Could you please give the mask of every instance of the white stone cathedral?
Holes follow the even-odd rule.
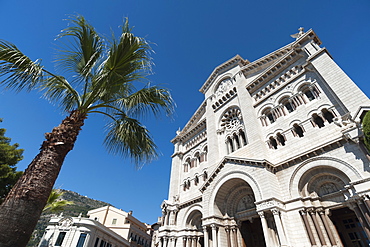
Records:
[[[185,126],[172,141],[175,147],[172,163],[169,198],[162,203],[161,226],[152,242],[160,247],[210,247],[335,246],[369,246],[370,232],[370,178],[369,155],[362,142],[363,136],[360,123],[366,111],[370,109],[370,100],[341,69],[334,61],[313,30],[305,32],[301,29],[294,37],[295,41],[253,62],[244,59],[237,55],[216,68],[199,90],[204,94],[204,100]]]

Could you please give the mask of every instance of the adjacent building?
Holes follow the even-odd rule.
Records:
[[[185,126],[172,141],[174,148],[169,193],[169,198],[162,203],[163,215],[161,225],[153,242],[153,246],[168,247],[190,247],[295,246],[369,246],[370,232],[370,176],[369,155],[362,142],[361,120],[370,107],[369,99],[342,70],[333,60],[327,49],[321,46],[321,41],[313,30],[304,32],[302,27],[294,37],[295,41],[255,61],[251,62],[237,55],[215,68],[200,90],[204,95],[204,100]]]
[[[128,212],[109,206],[108,206],[88,211],[89,218],[77,217],[63,217],[63,215],[52,217],[39,245],[39,247],[63,246],[64,247],[140,247],[151,247],[151,226],[141,222],[132,216],[132,212]]]

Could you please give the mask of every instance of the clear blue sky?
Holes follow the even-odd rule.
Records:
[[[90,116],[83,128],[74,149],[69,153],[56,183],[56,187],[75,191],[83,195],[110,203],[126,211],[133,210],[136,218],[148,223],[154,223],[161,214],[160,203],[167,198],[173,145],[169,142],[175,135],[176,130],[183,127],[203,100],[203,95],[198,91],[215,67],[237,54],[250,61],[257,59],[293,41],[289,34],[296,33],[299,27],[314,29],[335,60],[361,88],[368,96],[370,92],[370,61],[370,1],[366,0],[309,0],[280,1],[214,0],[112,0],[98,1],[75,0],[53,1],[38,0],[30,1],[10,1],[0,0],[0,38],[16,44],[20,50],[35,60],[41,58],[48,69],[53,70],[52,61],[56,42],[55,37],[68,23],[62,20],[73,14],[81,14],[94,25],[99,33],[109,36],[112,28],[117,34],[124,17],[128,17],[136,35],[143,36],[153,43],[154,50],[155,74],[150,77],[154,84],[160,84],[170,89],[177,104],[176,113],[172,121],[164,117],[157,121],[148,120],[145,123],[151,131],[162,155],[159,160],[136,172],[129,160],[109,155],[102,144],[104,122],[100,117]],[[18,168],[24,170],[36,154],[43,140],[43,134],[59,124],[66,115],[43,99],[36,93],[22,93],[6,92],[0,87],[0,117],[4,120],[0,127],[8,129],[6,135],[25,149],[24,160],[19,163]]]

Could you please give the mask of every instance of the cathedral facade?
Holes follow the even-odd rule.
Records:
[[[174,148],[169,193],[169,198],[162,203],[161,225],[153,241],[154,245],[162,247],[207,247],[344,246],[368,246],[370,237],[370,167],[368,152],[362,142],[361,120],[370,106],[369,99],[341,69],[334,61],[313,30],[305,32],[301,28],[293,42],[253,62],[245,60],[238,55],[215,68],[200,90],[204,95],[204,100],[183,129],[178,131],[172,141]]]

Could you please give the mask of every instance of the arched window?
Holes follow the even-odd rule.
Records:
[[[277,149],[277,145],[278,145],[276,140],[274,139],[276,138],[270,137],[269,140],[270,148]]]
[[[195,160],[194,160],[196,164],[194,165],[196,166],[200,164],[201,162],[201,158],[199,153],[197,152],[195,155]]]
[[[304,134],[303,128],[297,124],[294,124],[293,127],[293,134],[295,135],[299,135],[297,136],[302,137],[304,136],[303,132]]]
[[[328,109],[322,109],[322,111],[321,111],[324,118],[324,119],[330,123],[332,123],[335,116],[334,116],[332,112],[327,110]]]
[[[188,172],[188,164],[186,163],[184,163],[183,167],[184,165],[184,172]]]
[[[285,138],[281,133],[277,133],[276,138],[279,143],[283,146],[285,146]]]
[[[269,119],[270,123],[274,123],[275,122],[275,118],[272,112],[271,108],[266,109],[263,113],[268,119]]]
[[[306,85],[301,88],[302,93],[306,96],[306,98],[310,101],[311,101],[317,98],[319,94],[319,93],[316,87],[314,86],[316,85]]]
[[[312,119],[315,125],[319,127],[320,128],[324,127],[325,125],[324,126],[324,121],[320,116],[319,117],[316,113],[312,115]]]
[[[194,183],[196,186],[199,182],[199,180],[198,176],[195,176]]]
[[[229,136],[227,139],[227,142],[229,153],[231,153],[235,151],[234,148],[233,142],[231,138]]]
[[[187,158],[185,162],[185,167],[187,168],[183,171],[187,172],[189,169],[190,167],[191,169],[191,163],[190,158]]]
[[[284,97],[280,102],[280,104],[282,104],[288,112],[289,113],[293,112],[296,107],[292,100],[291,101],[288,97]]]
[[[243,146],[247,145],[247,142],[245,134],[243,130],[239,130],[239,135],[241,138],[242,144]]]
[[[206,147],[205,145],[203,152],[203,161],[207,161],[208,149],[207,145]]]
[[[238,137],[234,132],[233,137],[234,141],[235,139],[236,145],[236,149],[238,149],[242,146],[240,146],[240,142]]]
[[[208,177],[208,175],[206,171],[204,171],[203,176],[203,180],[205,181]]]

